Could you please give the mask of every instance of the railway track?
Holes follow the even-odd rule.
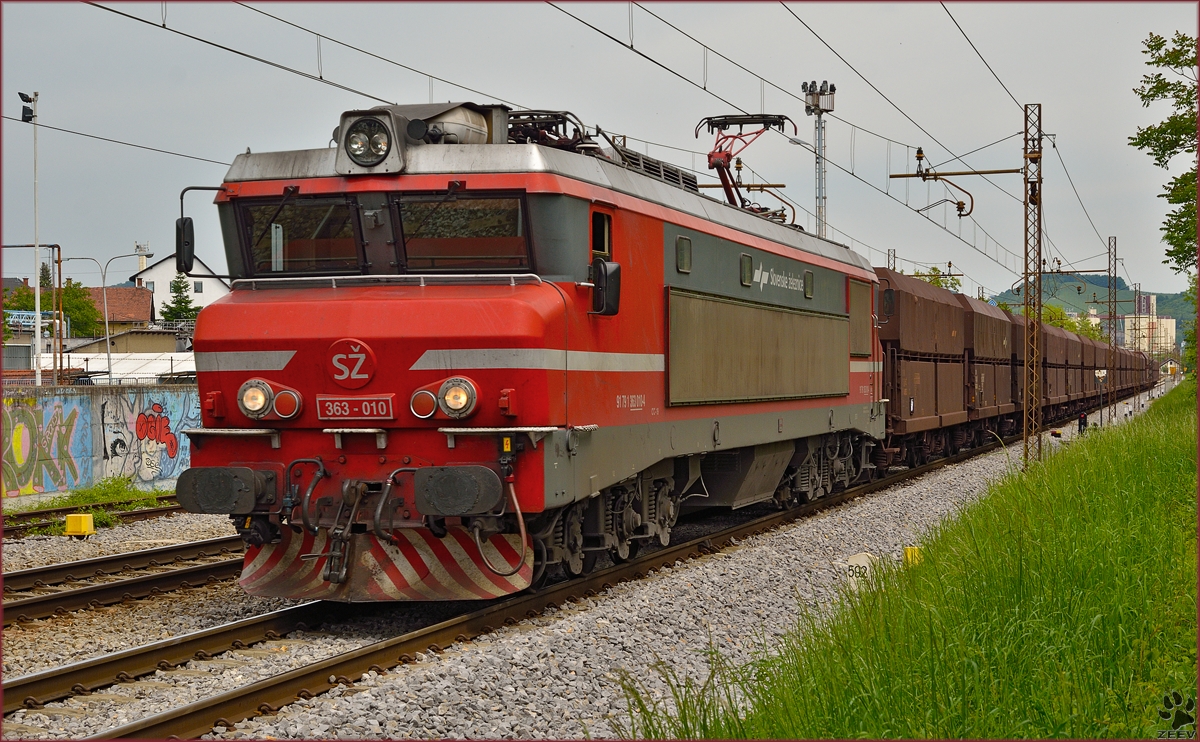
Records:
[[[647,552],[635,560],[497,602],[427,627],[345,653],[95,735],[94,739],[192,737],[211,732],[213,725],[232,727],[232,723],[259,714],[270,714],[297,699],[315,696],[371,670],[379,672],[413,660],[419,652],[439,652],[454,643],[468,640],[541,613],[545,609],[576,600],[680,561],[719,551],[735,541],[770,530],[856,498],[875,492],[1022,440],[1018,435],[900,472],[793,509],[782,511],[682,543]],[[314,602],[31,675],[15,678],[4,684],[4,714],[125,682],[161,669],[172,669],[194,659],[207,659],[222,652],[285,636],[290,631],[314,626],[343,614],[345,605]]]
[[[413,660],[418,653],[436,651],[541,613],[544,609],[592,595],[618,583],[643,577],[648,573],[676,562],[715,552],[737,541],[989,451],[1000,446],[998,442],[886,477],[790,510],[782,511],[676,545],[649,552],[632,561],[500,601],[427,627],[385,640],[119,727],[99,733],[94,738],[188,738],[211,732],[212,726],[232,723],[259,713],[271,713],[299,698],[315,696],[341,684],[349,684],[367,670],[381,671]],[[248,619],[40,673],[16,678],[4,683],[5,714],[22,707],[29,708],[141,676],[254,643],[283,636],[304,624],[309,627],[328,619],[342,607],[316,602],[262,616]]]
[[[242,544],[240,537],[232,536],[88,559],[11,572],[4,575],[3,607],[5,626],[15,622],[33,620],[97,605],[107,605],[213,581],[235,577],[240,573]]]
[[[3,514],[3,539],[20,538],[31,530],[55,524],[66,515],[96,509],[105,509],[112,515],[126,522],[131,522],[151,519],[182,511],[174,494],[154,498],[160,503],[159,507],[123,511],[107,509],[112,506],[144,502],[146,498],[135,500],[126,500],[86,506],[71,506]]]

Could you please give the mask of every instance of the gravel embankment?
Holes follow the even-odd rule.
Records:
[[[3,673],[6,678],[29,674],[134,647],[280,609],[302,601],[249,596],[233,581],[224,581],[112,606],[76,611],[67,614],[9,626],[4,629]]]
[[[996,452],[869,497],[861,498],[774,532],[750,538],[732,549],[657,572],[643,581],[619,585],[604,594],[495,633],[359,683],[354,693],[336,692],[293,704],[275,716],[244,721],[216,736],[223,738],[407,737],[546,738],[614,737],[613,718],[622,716],[625,705],[619,680],[624,671],[637,678],[654,697],[663,697],[667,688],[653,666],[661,660],[679,675],[702,679],[707,675],[710,641],[732,662],[743,663],[795,624],[802,605],[819,608],[832,603],[845,579],[845,559],[861,551],[896,560],[921,533],[982,492],[988,480],[1002,474],[1009,464],[1006,452]]]
[[[4,541],[2,550],[3,572],[10,572],[42,566],[213,538],[237,534],[228,516],[181,513],[158,518],[124,524],[110,528],[98,529],[97,533],[85,539],[62,536],[36,536]]]
[[[705,678],[709,646],[718,647],[727,660],[743,664],[794,626],[802,607],[826,609],[836,600],[847,575],[846,558],[863,551],[885,559],[900,559],[903,547],[985,491],[987,483],[1021,461],[1019,444],[854,501],[711,555],[660,571],[639,582],[622,584],[597,596],[498,631],[382,675],[367,675],[355,686],[289,705],[277,715],[249,720],[211,736],[215,738],[398,738],[403,737],[536,738],[612,737],[626,709],[619,679],[628,672],[655,698],[664,698],[667,687],[653,667],[661,661],[681,677]],[[37,711],[20,711],[6,718],[5,738],[64,738],[88,735],[280,672],[415,627],[413,613],[383,615],[269,644],[271,653],[227,654],[223,663],[191,662],[186,673],[159,673],[149,681],[115,686],[102,693],[134,698],[75,699]],[[26,640],[37,628],[6,632],[5,676],[31,671],[8,669],[14,654],[20,667],[42,667],[118,649],[270,609],[249,607],[252,600],[229,584],[201,589],[146,602],[146,613],[97,613],[96,618],[55,618],[43,623],[85,621],[74,628],[54,629]],[[1074,437],[1075,425],[1062,425],[1065,441]],[[447,606],[426,606],[427,619]]]

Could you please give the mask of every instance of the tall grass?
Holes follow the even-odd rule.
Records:
[[[882,565],[856,594],[845,593],[839,607],[824,617],[809,613],[772,653],[741,669],[716,661],[707,683],[682,682],[665,670],[675,710],[648,701],[635,682],[625,681],[630,710],[628,736],[664,738],[968,737],[1151,737],[1163,724],[1157,713],[1167,690],[1195,693],[1197,632],[1196,393],[1194,381],[1182,384],[1130,423],[1093,433],[1026,472],[1008,477],[925,539],[922,562],[914,566]]]

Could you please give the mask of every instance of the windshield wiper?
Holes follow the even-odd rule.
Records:
[[[251,244],[251,250],[257,247],[260,242],[270,229],[271,225],[287,203],[299,190],[298,186],[293,186],[284,187],[283,198],[276,210],[267,221],[264,229],[257,239]]]
[[[415,239],[425,225],[436,211],[454,195],[459,187],[461,181],[451,181],[448,188],[447,194],[439,200],[435,206],[429,211],[411,235],[405,234],[404,238],[406,243],[409,239]]]

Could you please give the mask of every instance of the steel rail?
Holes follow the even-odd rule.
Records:
[[[127,682],[160,669],[168,670],[194,659],[204,660],[222,652],[244,648],[261,641],[279,638],[291,632],[315,626],[344,610],[342,605],[315,601],[110,654],[43,671],[5,680],[3,684],[3,713],[7,714],[22,708],[39,708],[44,704],[78,694],[83,694],[121,682]]]
[[[644,578],[647,573],[679,561],[717,552],[737,540],[761,533],[856,498],[993,450],[1002,444],[995,442],[948,457],[784,511],[676,545],[664,547],[631,561],[550,586],[534,593],[523,593],[446,621],[339,655],[118,727],[104,730],[87,739],[194,737],[210,733],[214,726],[232,727],[232,723],[259,713],[270,714],[300,698],[310,698],[341,684],[348,684],[370,669],[379,672],[410,661],[420,652],[441,652],[446,646],[492,632],[497,626],[516,624],[520,619],[538,616],[544,609],[577,600],[580,595],[590,596],[617,583]],[[1021,440],[1016,435],[1005,442]]]
[[[10,513],[4,513],[4,521],[17,520],[46,519],[59,515],[76,512],[85,509],[102,508],[117,505],[133,504],[147,501],[146,497],[98,503],[21,511]],[[177,502],[175,495],[162,495],[154,498],[156,502]]]
[[[72,506],[3,514],[3,538],[7,539],[20,537],[31,530],[48,526],[58,522],[60,516],[97,509],[104,509],[110,514],[125,522],[131,522],[159,517],[176,512],[181,512],[182,508],[176,503],[153,508],[145,508],[125,511],[107,510],[108,506],[144,501],[145,500],[130,500],[92,505]],[[175,495],[156,498],[158,502],[170,503],[175,501]]]
[[[241,572],[244,558],[240,557],[107,582],[19,599],[5,598],[3,608],[5,626],[15,622],[34,620],[98,605],[110,605],[124,601],[237,577]]]
[[[229,536],[166,546],[26,569],[3,574],[3,590],[5,594],[15,591],[25,590],[106,575],[116,574],[149,567],[168,566],[173,562],[242,551],[243,545],[240,536]]]

